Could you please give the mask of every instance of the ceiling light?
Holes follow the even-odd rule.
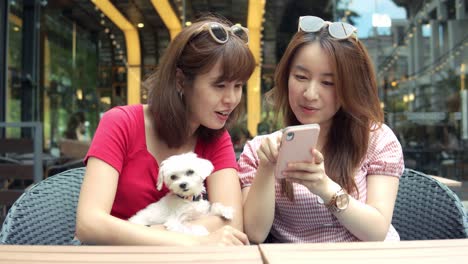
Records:
[[[139,28],[143,28],[144,26],[144,24],[142,23],[138,23],[137,26]]]

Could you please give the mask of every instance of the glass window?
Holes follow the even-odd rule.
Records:
[[[10,1],[10,4],[8,18],[8,28],[7,61],[7,78],[6,101],[6,122],[21,122],[21,89],[22,67],[22,45],[23,37],[22,33],[23,17],[22,11],[23,9],[22,0]],[[10,138],[16,137],[20,137],[21,133],[20,128],[6,128],[6,136]]]
[[[68,17],[64,16],[62,10],[46,7],[43,13],[42,42],[43,63],[42,67],[44,94],[44,130],[46,147],[56,147],[61,138],[67,137],[75,139],[69,132],[78,129],[82,134],[79,139],[88,140],[92,137],[91,132],[95,130],[98,120],[98,102],[96,90],[98,83],[97,37],[82,28],[74,21]],[[82,129],[77,128],[82,125]]]

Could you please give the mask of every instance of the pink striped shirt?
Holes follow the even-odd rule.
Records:
[[[281,195],[279,181],[275,187],[276,191],[275,212],[271,233],[277,242],[291,243],[336,242],[359,241],[356,237],[340,224],[336,217],[322,204],[318,202],[318,197],[303,186],[293,183],[295,199],[294,203],[288,200],[285,196]],[[401,146],[395,135],[388,126],[384,125],[378,130],[371,133],[368,152],[355,176],[355,180],[360,194],[358,199],[354,193],[354,197],[364,204],[367,199],[367,175],[386,175],[394,177],[400,177],[404,169],[403,155]],[[263,138],[275,134],[258,136],[247,142],[239,159],[239,172],[242,188],[248,187],[252,184],[259,162],[256,151],[260,146]],[[399,241],[399,236],[394,227],[390,226],[385,241]]]

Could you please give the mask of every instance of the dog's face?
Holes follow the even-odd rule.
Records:
[[[211,162],[205,159],[198,158],[196,154],[192,152],[176,155],[170,157],[162,162],[160,166],[157,187],[158,190],[162,190],[162,182],[174,193],[183,196],[200,195],[204,189],[203,181],[210,175],[214,168]]]

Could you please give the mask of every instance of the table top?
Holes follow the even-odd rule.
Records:
[[[449,187],[460,187],[462,186],[462,182],[446,178],[438,176],[432,175],[428,175],[431,177],[435,179]]]
[[[431,240],[388,242],[368,242],[334,243],[300,244],[262,244],[259,246],[266,263],[321,263],[332,264],[337,263],[341,264],[360,263],[390,263],[394,264],[419,263],[429,264],[434,263],[448,263],[452,264],[463,263],[468,263],[468,239],[455,239],[451,240]]]
[[[0,263],[7,263],[11,264],[18,263],[103,263],[209,263],[263,263],[261,257],[258,246],[237,246],[229,247],[211,246],[189,247],[144,246],[35,246],[13,245],[0,245]]]
[[[444,263],[457,264],[468,263],[468,239],[455,239],[451,240],[432,240],[389,242],[361,242],[339,243],[291,244],[261,244],[257,246],[240,246],[230,247],[208,246],[186,247],[146,246],[35,246],[13,245],[0,245],[0,263],[34,263],[170,263],[306,263],[347,264],[378,263],[407,264],[422,263],[426,264],[437,263]]]

